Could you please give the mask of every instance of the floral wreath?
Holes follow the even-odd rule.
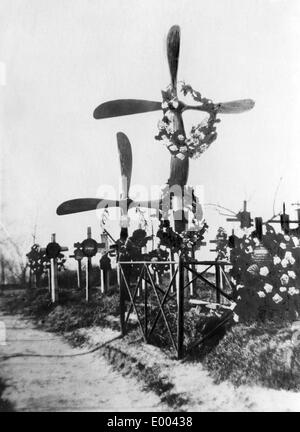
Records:
[[[269,255],[262,260],[257,260],[253,254],[258,242],[256,238],[249,235],[239,239],[239,244],[235,252],[235,256],[230,258],[233,266],[230,272],[231,276],[231,281],[235,288],[235,295],[236,307],[234,311],[243,321],[258,319],[289,319],[294,320],[298,318],[300,311],[300,274],[298,261],[299,259],[299,249],[290,235],[275,232],[273,228],[267,225],[267,231],[261,244],[269,251]]]
[[[175,131],[171,121],[172,119],[173,113],[178,107],[180,102],[178,100],[174,95],[171,88],[169,86],[166,91],[162,91],[163,100],[162,104],[163,114],[163,118],[158,124],[159,132],[155,139],[163,141],[163,143],[168,149],[172,155],[182,160],[188,157],[196,159],[205,151],[217,137],[216,127],[215,124],[221,121],[216,118],[217,114],[217,110],[215,104],[209,99],[202,97],[200,93],[196,91],[189,85],[182,83],[180,91],[185,96],[190,95],[194,100],[202,105],[203,111],[207,111],[209,116],[197,125],[192,127],[189,136],[185,137],[180,131]]]

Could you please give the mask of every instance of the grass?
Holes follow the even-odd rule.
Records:
[[[296,391],[300,391],[300,364],[298,360],[300,357],[300,347],[297,343],[293,343],[295,333],[290,324],[280,324],[272,322],[261,324],[256,323],[248,326],[244,325],[237,325],[232,328],[212,351],[208,354],[204,360],[204,364],[218,383],[227,379],[237,386],[245,384],[255,384],[276,389],[283,389]]]
[[[45,288],[33,291],[28,291],[19,295],[14,295],[4,299],[4,309],[12,314],[21,313],[26,316],[33,318],[37,324],[43,325],[46,330],[60,333],[73,331],[80,328],[100,325],[103,326],[107,325],[106,318],[109,315],[119,316],[119,299],[117,294],[110,292],[107,296],[95,291],[91,294],[91,301],[87,303],[80,292],[76,292],[68,290],[60,291],[59,300],[59,304],[52,304],[48,292]]]

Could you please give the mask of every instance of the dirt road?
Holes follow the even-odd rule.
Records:
[[[32,323],[19,317],[0,314],[0,321],[4,322],[6,327],[6,345],[0,344],[0,377],[8,384],[2,396],[12,404],[15,411],[159,411],[166,410],[161,404],[159,398],[153,393],[143,391],[138,383],[134,380],[120,375],[109,366],[99,352],[85,355],[76,355],[84,352],[84,350],[74,349],[59,336],[36,329]]]

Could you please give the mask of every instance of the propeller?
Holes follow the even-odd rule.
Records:
[[[131,182],[132,168],[132,151],[130,142],[127,136],[121,132],[117,132],[117,142],[119,155],[122,183],[122,190],[120,200],[112,200],[100,198],[79,198],[66,201],[59,205],[56,211],[57,215],[65,215],[94,210],[107,207],[120,207],[123,215],[127,213],[129,208],[134,208],[137,206],[149,208],[159,208],[160,200],[148,201],[134,201],[128,197]]]
[[[120,116],[136,114],[154,111],[161,110],[161,102],[151,101],[146,100],[128,99],[120,99],[106,102],[98,106],[94,111],[93,115],[95,119],[102,119],[115,117]]]
[[[161,102],[135,99],[120,99],[103,103],[96,108],[93,115],[95,119],[101,119],[157,111],[162,109]],[[180,48],[180,27],[177,25],[173,25],[170,29],[167,36],[167,56],[171,79],[172,95],[177,98],[177,77]],[[215,110],[220,114],[233,114],[245,112],[253,108],[255,103],[252,99],[244,99],[240,100],[224,102],[213,104],[209,108]],[[174,118],[174,126],[184,134],[184,128],[181,113],[189,109],[203,111],[209,110],[201,105],[191,106],[180,101],[179,107],[176,111]]]
[[[93,210],[103,206],[104,201],[108,207],[121,207],[121,214],[126,215],[128,211],[129,207],[140,206],[140,207],[157,208],[161,205],[161,200],[154,201],[132,201],[129,197],[128,199],[131,180],[132,166],[132,157],[131,146],[129,141],[125,134],[119,132],[117,136],[118,148],[121,168],[122,186],[121,199],[116,201],[97,198],[84,198],[67,201],[61,204],[57,209],[57,214],[61,215]],[[254,105],[254,101],[250,99],[244,99],[216,104],[210,103],[191,106],[179,101],[176,109],[172,110],[170,119],[176,132],[185,136],[184,125],[182,115],[184,111],[190,109],[209,112],[213,111],[221,114],[240,113],[252,109]],[[95,109],[93,115],[95,119],[101,119],[149,112],[161,110],[162,106],[161,102],[135,99],[120,99],[103,103]],[[170,28],[167,37],[167,56],[171,79],[171,89],[172,97],[177,98],[177,77],[180,48],[180,28],[177,24]],[[189,158],[180,159],[172,155],[171,160],[170,175],[168,182],[170,187],[174,185],[184,186],[187,182],[189,166]],[[185,226],[185,217],[182,210],[178,209],[178,215],[183,215],[182,219],[177,221],[176,231],[181,232]]]
[[[254,107],[255,103],[252,99],[241,99],[243,100],[239,100],[221,103],[215,105],[218,112],[219,113],[223,114],[240,113],[250,110]]]
[[[173,25],[170,29],[168,33],[167,40],[167,54],[169,67],[171,78],[171,83],[173,92],[175,97],[177,94],[177,78],[178,66],[180,47],[180,27],[177,25]]]
[[[80,198],[76,199],[70,200],[64,202],[57,208],[56,213],[59,215],[64,215],[82,212],[93,210],[100,208],[105,208],[106,206],[111,207],[119,207],[123,204],[127,205],[127,200],[115,200],[110,200],[99,198]]]
[[[130,142],[127,136],[121,132],[117,132],[117,140],[119,155],[121,173],[122,189],[121,198],[128,198],[131,181],[132,171],[132,151]]]

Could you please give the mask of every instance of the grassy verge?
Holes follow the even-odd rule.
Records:
[[[9,313],[13,314],[20,313],[34,320],[36,324],[41,325],[48,331],[61,333],[70,332],[83,327],[100,326],[107,326],[107,316],[113,316],[117,317],[119,313],[119,302],[118,295],[114,293],[102,294],[97,291],[93,292],[89,303],[86,302],[82,293],[68,290],[60,292],[59,304],[52,304],[50,300],[49,294],[46,289],[41,289],[34,291],[28,291],[24,293],[3,298],[3,309]]]
[[[283,389],[296,391],[300,391],[300,345],[298,341],[299,327],[298,329],[288,324],[282,325],[271,322],[263,324],[239,325],[232,328],[219,343],[204,359],[204,364],[218,383],[225,380],[231,381],[234,385],[238,386],[243,384],[258,385],[276,389]]]

